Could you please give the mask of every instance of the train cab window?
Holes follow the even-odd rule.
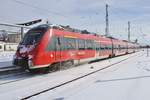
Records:
[[[43,35],[39,32],[33,32],[31,33],[27,33],[24,37],[21,43],[21,44],[26,45],[32,45],[38,43],[42,36]]]
[[[39,43],[39,41],[40,41],[47,30],[47,28],[38,27],[34,27],[36,28],[33,28],[26,33],[23,39],[20,44],[23,45],[35,45]]]

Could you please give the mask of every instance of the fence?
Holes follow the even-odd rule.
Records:
[[[20,42],[24,35],[30,28],[31,27],[27,27],[16,25],[4,24],[0,23],[0,51],[13,51],[17,49],[17,46],[19,42]]]

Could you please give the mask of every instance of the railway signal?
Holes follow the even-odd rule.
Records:
[[[17,25],[30,26],[38,23],[42,21],[42,19],[37,19],[39,20],[35,20],[23,23],[17,24]]]
[[[42,21],[42,19],[37,19],[39,20],[35,20],[23,23],[17,24],[18,25],[26,26],[30,26],[38,23]],[[22,27],[21,27],[21,39],[22,39],[24,35],[23,36],[24,32],[24,28]]]

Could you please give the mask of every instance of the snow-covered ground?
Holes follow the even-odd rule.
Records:
[[[149,86],[150,82],[150,57],[147,57],[146,53],[142,53],[142,56],[140,53],[139,56],[134,57],[110,68],[101,72],[99,72],[85,79],[83,79],[79,81],[77,81],[69,85],[65,86],[61,88],[56,89],[53,91],[51,91],[34,98],[36,100],[36,99],[43,100],[53,99],[54,100],[150,100],[150,94],[149,96],[150,90]]]
[[[4,52],[0,52],[0,68],[3,67],[7,67],[12,65],[13,56],[15,53],[15,51],[2,51]]]
[[[85,74],[104,67],[130,57],[129,59],[116,65],[112,66],[112,67],[96,73],[74,82],[69,84],[53,90],[32,98],[30,99],[39,100],[101,100],[149,100],[150,96],[149,94],[150,92],[149,86],[150,78],[150,67],[149,69],[150,61],[150,57],[146,57],[146,52],[139,52],[137,53],[128,55],[111,59],[103,61],[90,64],[87,64],[77,67],[66,70],[48,74],[36,76],[19,81],[11,83],[0,85],[0,97],[1,99],[10,100],[17,100],[42,90],[52,87],[70,80],[80,76],[85,75]],[[1,79],[0,84],[4,82],[9,81],[8,79],[6,80]],[[91,70],[91,66],[93,67]]]

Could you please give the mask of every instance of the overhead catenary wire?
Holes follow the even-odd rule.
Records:
[[[110,9],[111,11],[110,11],[111,16],[116,16],[117,19],[117,21],[119,17],[121,19],[121,23],[123,20],[122,19],[124,19],[125,22],[127,22],[129,19],[126,18],[126,17],[124,17],[124,15],[122,16],[122,12],[119,11],[118,8],[116,8],[117,7],[111,6],[112,9]],[[125,28],[126,25],[124,24],[124,26],[120,25],[119,23],[117,27],[118,27],[117,29],[121,28],[121,26]],[[133,21],[133,19],[130,19],[130,21]],[[114,19],[115,23],[117,22]],[[113,25],[113,27],[117,25]],[[113,28],[113,31],[114,31],[114,28]],[[126,29],[125,29],[126,30]],[[118,30],[117,31],[118,31]],[[129,40],[129,39],[128,40]]]
[[[9,15],[5,16],[0,15],[0,18],[3,23],[12,23],[12,18],[14,20],[19,18],[15,16],[10,15],[12,16],[7,16]]]
[[[36,3],[32,4],[19,0],[10,0],[12,1],[19,4],[32,8],[37,9],[48,14],[55,15],[62,17],[66,19],[70,19],[70,16],[66,15],[65,14],[54,11],[52,11],[48,9],[42,8],[36,5],[34,4]],[[89,16],[79,16],[78,18],[83,21],[83,20],[89,18],[87,17],[91,17],[91,15]],[[93,15],[99,15],[99,12],[97,12]],[[90,23],[92,23],[91,21]]]
[[[33,4],[31,4],[18,0],[11,0],[19,4],[23,4],[22,5],[30,7],[36,9],[43,11],[47,13],[59,16],[64,17],[65,18],[70,16],[68,16],[64,15],[64,14],[52,11],[48,10],[49,9],[42,8]]]
[[[141,36],[141,38],[147,42],[148,43],[149,43],[148,39],[146,39],[144,35],[141,27],[140,28],[140,32],[139,32]]]

